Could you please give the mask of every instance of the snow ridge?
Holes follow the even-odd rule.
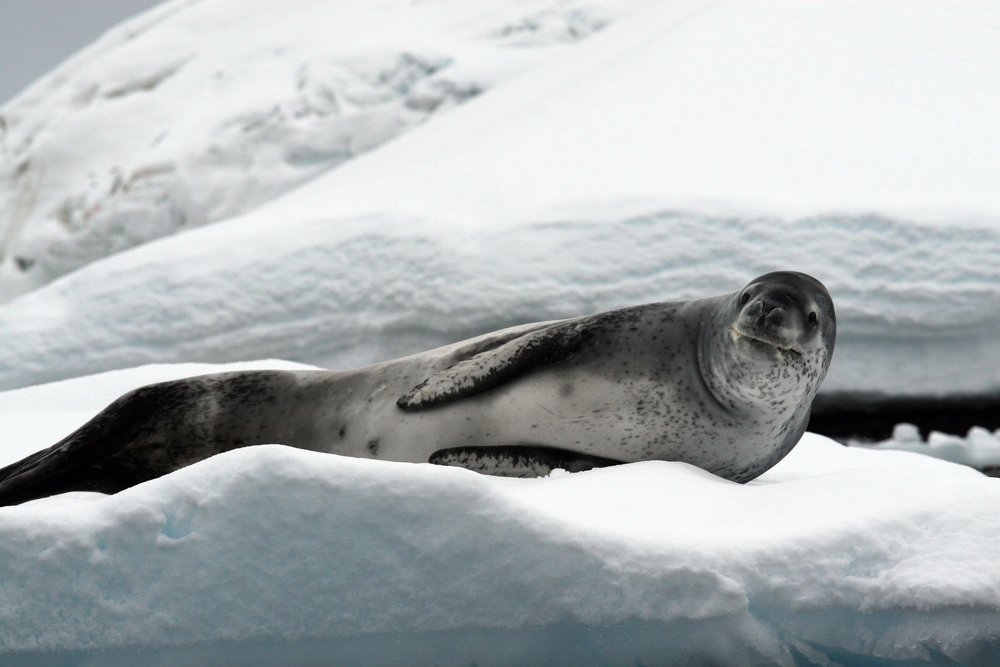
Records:
[[[824,390],[929,393],[986,391],[1000,387],[1000,349],[993,342],[1000,323],[1000,270],[993,259],[1000,254],[1000,232],[990,229],[940,229],[874,216],[821,216],[792,220],[764,217],[719,217],[652,207],[646,213],[595,218],[593,214],[490,228],[454,228],[434,219],[368,216],[337,220],[283,220],[280,234],[270,225],[234,220],[162,240],[98,262],[4,306],[0,313],[6,343],[0,349],[0,386],[9,388],[156,361],[234,361],[238,357],[283,357],[327,367],[347,368],[419,351],[511,325],[576,316],[634,304],[705,297],[737,290],[755,275],[778,269],[802,270],[818,276],[831,290],[838,313],[838,345]],[[225,243],[225,255],[213,250]]]

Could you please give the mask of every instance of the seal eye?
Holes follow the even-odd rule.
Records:
[[[818,323],[818,317],[816,311],[810,311],[807,317],[808,323],[811,326],[816,326]]]
[[[750,298],[750,296],[748,292],[744,292],[741,297],[740,300],[740,304],[741,306],[745,306],[748,302]]]

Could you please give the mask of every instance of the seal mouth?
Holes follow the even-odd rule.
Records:
[[[746,339],[760,345],[764,345],[777,351],[780,353],[797,357],[801,357],[803,354],[801,350],[797,348],[784,346],[757,336],[749,334],[735,326],[730,329],[734,339],[738,337]]]

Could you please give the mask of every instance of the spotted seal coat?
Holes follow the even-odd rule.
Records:
[[[252,444],[279,443],[305,449],[374,459],[459,465],[487,473],[536,476],[557,467],[573,470],[648,459],[684,461],[735,482],[750,481],[778,462],[799,440],[807,424],[811,403],[828,369],[835,341],[836,323],[832,300],[821,282],[802,273],[778,272],[758,277],[738,292],[705,299],[641,305],[583,317],[510,328],[415,355],[350,371],[252,371],[215,374],[143,386],[121,397],[79,429],[51,447],[0,470],[0,503],[6,505],[69,490],[114,492],[228,450]]]

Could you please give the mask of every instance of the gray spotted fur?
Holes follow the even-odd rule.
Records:
[[[145,386],[121,397],[84,426],[50,448],[0,470],[0,505],[76,489],[114,492],[230,449],[253,444],[279,443],[316,451],[388,460],[453,464],[492,473],[519,475],[545,472],[553,467],[577,467],[654,459],[684,461],[736,482],[752,480],[784,457],[804,432],[813,399],[830,363],[836,332],[834,307],[824,286],[805,274],[783,272],[762,276],[737,293],[693,301],[649,304],[568,320],[515,327],[412,356],[351,371],[260,371],[217,374]]]

